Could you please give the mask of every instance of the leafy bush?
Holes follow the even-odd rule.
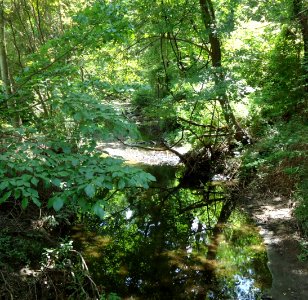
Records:
[[[306,177],[300,186],[299,184],[299,187],[297,193],[298,205],[295,210],[295,213],[302,231],[305,235],[307,238],[308,236],[308,181]],[[306,244],[306,254],[308,253],[307,246]],[[308,173],[307,166],[306,168],[306,174]],[[307,257],[308,259],[308,254]]]
[[[13,235],[7,228],[0,231],[0,268],[8,265],[12,268],[18,267],[31,264],[31,263],[36,262],[37,258],[41,256],[44,247],[43,243],[39,241],[39,236],[33,236],[30,231],[22,235],[16,233]]]
[[[155,100],[155,97],[151,89],[149,88],[143,87],[143,88],[138,90],[135,94],[132,100],[132,104],[138,108],[143,108],[143,109],[148,107],[152,105]]]
[[[74,206],[79,206],[86,210],[90,210],[99,216],[103,218],[106,199],[110,196],[109,192],[133,187],[147,188],[149,181],[155,180],[155,178],[139,169],[125,165],[122,160],[109,157],[101,157],[101,153],[91,147],[84,146],[75,154],[70,143],[63,142],[55,144],[41,139],[33,140],[33,139],[14,144],[8,145],[6,150],[0,156],[0,204],[11,198],[20,201],[23,208],[26,208],[31,201],[38,206],[45,206],[52,207],[57,211],[61,209],[65,203]]]

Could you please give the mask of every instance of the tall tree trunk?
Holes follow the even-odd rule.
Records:
[[[203,22],[208,35],[209,41],[211,47],[210,51],[210,55],[213,67],[215,71],[215,84],[221,91],[218,98],[225,120],[229,127],[235,127],[235,139],[246,144],[248,140],[247,134],[246,134],[237,121],[235,117],[225,90],[221,88],[225,81],[225,77],[221,69],[222,65],[222,57],[221,44],[218,36],[217,35],[216,21],[214,9],[211,0],[199,0]]]
[[[8,61],[7,56],[5,38],[5,28],[4,9],[4,5],[3,0],[0,3],[0,64],[1,72],[2,88],[4,96],[7,102],[7,106],[11,114],[14,114],[14,111],[15,103],[10,100],[9,97],[12,93],[9,75]],[[22,125],[20,123],[20,119],[19,114],[15,114],[12,120],[12,123],[16,126]]]
[[[302,0],[293,0],[293,11],[295,19],[297,20],[300,25],[302,36],[304,47],[304,55],[303,59],[304,65],[303,71],[304,69],[306,87],[305,88],[306,92],[308,92],[308,4],[304,5],[304,1]]]
[[[0,6],[0,65],[1,71],[2,87],[5,98],[7,98],[10,93],[10,89],[9,76],[7,58],[6,50],[5,37],[5,22],[4,18],[3,1],[1,1]]]
[[[295,17],[298,21],[300,25],[301,29],[304,46],[304,57],[305,63],[308,63],[308,5],[305,6],[303,0],[293,0],[293,8]]]

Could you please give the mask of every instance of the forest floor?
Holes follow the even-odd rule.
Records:
[[[293,213],[294,205],[288,197],[273,194],[269,192],[257,193],[253,189],[246,193],[245,198],[247,202],[243,204],[243,209],[249,212],[258,227],[267,249],[268,259],[268,266],[272,275],[272,286],[267,299],[282,300],[304,300],[308,299],[308,261],[303,262],[297,257],[301,254],[301,249],[300,245],[303,240],[300,236],[296,220]]]

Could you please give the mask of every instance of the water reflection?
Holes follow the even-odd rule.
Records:
[[[176,177],[177,169],[164,166],[149,171],[157,177],[156,185],[142,194],[135,191],[129,191],[125,194],[118,194],[113,201],[113,206],[109,208],[110,213],[103,222],[96,220],[87,220],[82,232],[77,228],[74,240],[82,247],[95,279],[107,293],[113,292],[125,299],[260,299],[263,290],[270,287],[271,279],[266,265],[267,259],[261,239],[256,230],[239,211],[235,210],[233,201],[225,194],[223,184],[208,184],[184,190]],[[93,228],[91,232],[85,228]]]

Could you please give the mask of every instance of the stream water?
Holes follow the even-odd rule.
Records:
[[[225,192],[224,183],[218,181],[202,183],[198,186],[188,187],[180,182],[181,168],[168,165],[142,165],[144,169],[154,175],[157,180],[149,190],[142,192],[129,190],[124,193],[116,193],[108,209],[109,213],[103,221],[92,217],[83,218],[83,225],[73,227],[73,241],[82,251],[88,262],[92,274],[101,289],[110,295],[116,294],[121,299],[227,299],[249,300],[260,299],[271,286],[271,276],[267,266],[267,258],[266,251],[258,231],[249,221],[243,212],[235,208]]]

